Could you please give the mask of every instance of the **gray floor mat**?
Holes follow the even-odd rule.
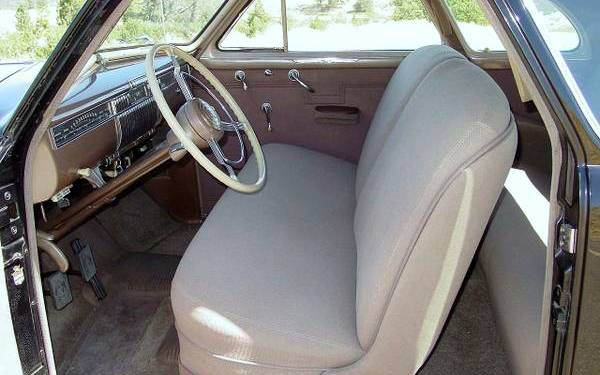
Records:
[[[96,219],[109,233],[123,250],[134,252],[141,252],[146,251],[181,228],[181,225],[167,215],[161,207],[155,202],[141,189],[136,189],[119,201],[116,205],[109,207],[98,214]]]
[[[90,312],[74,337],[74,343],[69,351],[62,356],[69,361],[63,361],[58,373],[70,375],[86,374],[93,375],[144,374],[177,374],[177,363],[170,360],[160,361],[166,357],[157,355],[174,324],[170,304],[169,295],[170,283],[180,257],[156,254],[142,254],[132,253],[124,258],[114,269],[110,279],[106,284],[109,296]]]
[[[149,249],[150,253],[164,254],[177,255],[182,256],[188,245],[199,229],[200,225],[193,225],[181,224],[178,229]]]
[[[469,375],[474,374],[503,375],[510,374],[507,358],[500,341],[496,327],[486,283],[481,271],[476,266],[468,277],[461,293],[437,344],[428,360],[418,374],[423,375],[431,375],[454,374]]]

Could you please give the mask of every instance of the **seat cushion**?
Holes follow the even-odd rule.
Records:
[[[267,184],[258,194],[246,195],[227,190],[190,244],[180,264],[172,284],[172,302],[182,349],[180,358],[182,365],[194,373],[201,375],[203,366],[197,358],[208,355],[229,361],[296,368],[329,368],[349,364],[364,354],[357,340],[355,315],[356,251],[353,230],[355,165],[320,153],[289,145],[270,144],[263,147],[268,169]],[[239,175],[242,180],[252,180],[256,175],[256,164],[252,157]]]

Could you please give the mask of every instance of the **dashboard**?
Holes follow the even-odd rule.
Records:
[[[161,133],[162,117],[154,101],[147,83],[143,62],[137,61],[114,66],[81,77],[71,89],[59,107],[39,147],[34,163],[34,184],[33,188],[34,202],[38,203],[51,199],[55,202],[74,182],[82,177],[82,170],[96,169],[105,178],[114,178],[132,163],[132,151],[137,148],[147,150]],[[169,57],[158,57],[155,62],[159,83],[165,97],[172,108],[178,108],[184,100],[175,81],[171,61]],[[187,65],[182,65],[182,69],[188,69]]]

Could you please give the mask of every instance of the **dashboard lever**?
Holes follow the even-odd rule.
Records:
[[[288,77],[290,81],[292,81],[296,82],[302,87],[311,93],[314,93],[315,91],[311,86],[301,80],[299,71],[296,69],[291,69],[288,73]]]
[[[104,179],[98,166],[92,168],[83,168],[78,170],[77,173],[79,176],[85,179],[95,188],[99,188],[103,187],[106,183]]]
[[[261,109],[265,115],[266,116],[267,128],[268,132],[272,132],[271,119],[272,107],[270,103],[268,102],[266,102],[262,104]]]

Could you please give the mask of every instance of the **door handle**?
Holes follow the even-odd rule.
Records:
[[[316,106],[314,110],[315,123],[332,124],[345,124],[349,125],[359,123],[360,111],[359,107],[334,105],[323,105],[321,106]]]
[[[266,102],[262,104],[261,109],[264,114],[265,112],[267,127],[267,131],[270,132],[272,131],[271,120],[272,105],[268,102]]]
[[[292,81],[296,82],[302,87],[311,93],[314,93],[315,91],[311,86],[301,80],[299,71],[296,69],[291,69],[288,73],[288,77],[290,81]]]
[[[246,82],[246,74],[245,72],[241,70],[237,70],[234,74],[234,79],[242,83],[242,87],[244,91],[247,91],[248,87],[247,83]]]

